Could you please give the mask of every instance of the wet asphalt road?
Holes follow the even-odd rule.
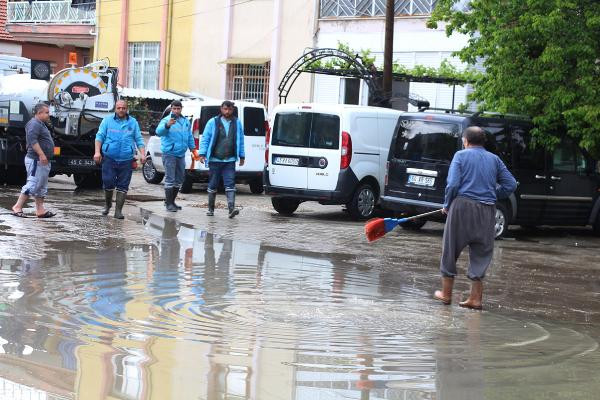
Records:
[[[136,173],[126,208],[125,222],[100,216],[101,192],[77,191],[68,179],[54,178],[47,203],[59,214],[53,220],[22,219],[7,215],[16,195],[16,188],[1,188],[0,197],[0,399],[506,399],[595,399],[600,391],[598,342],[600,338],[600,241],[586,228],[545,228],[530,232],[515,228],[508,239],[496,242],[494,261],[487,278],[483,313],[442,306],[430,298],[439,281],[438,266],[443,225],[428,223],[421,232],[395,231],[373,245],[365,242],[362,223],[353,222],[339,207],[303,204],[292,219],[275,214],[267,197],[251,195],[241,185],[238,202],[243,208],[240,217],[229,221],[223,208],[211,219],[205,216],[205,193],[198,190],[178,201],[185,209],[174,216],[163,211],[160,186],[147,185]],[[455,287],[455,303],[468,292],[468,283],[461,277]]]

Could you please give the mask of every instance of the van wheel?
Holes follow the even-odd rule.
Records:
[[[507,207],[500,203],[496,203],[495,227],[495,238],[498,239],[504,236],[508,230],[509,221],[509,215]]]
[[[155,184],[159,184],[164,177],[164,173],[161,173],[157,171],[150,157],[148,157],[142,167],[142,173],[144,178],[148,183]]]
[[[185,177],[180,189],[180,193],[187,194],[192,192],[193,185],[193,181],[192,177],[187,174],[186,172]]]
[[[370,184],[364,183],[357,188],[352,199],[346,206],[350,214],[354,219],[361,220],[366,220],[372,217],[375,211],[376,197],[375,192]]]
[[[257,180],[249,183],[249,186],[251,193],[255,194],[259,194],[263,193],[264,189],[263,184],[261,180]]]
[[[415,219],[417,220],[410,220],[405,222],[399,225],[404,229],[407,230],[415,231],[419,230],[426,224],[427,220],[419,219]]]
[[[297,209],[299,207],[300,201],[287,198],[283,198],[273,197],[271,200],[273,206],[276,211],[280,214],[289,216],[293,214]]]

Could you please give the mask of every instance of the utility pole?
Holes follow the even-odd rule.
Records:
[[[386,7],[385,30],[384,62],[383,69],[383,94],[386,99],[390,99],[392,94],[392,84],[393,78],[392,74],[393,62],[393,47],[394,25],[394,0],[387,0]],[[387,102],[391,105],[391,102]]]

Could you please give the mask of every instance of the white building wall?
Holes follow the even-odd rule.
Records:
[[[394,36],[394,61],[409,68],[419,65],[431,67],[438,67],[445,58],[454,65],[460,67],[461,61],[452,57],[452,53],[466,46],[468,38],[462,35],[454,35],[448,38],[442,25],[437,29],[428,29],[426,25],[427,17],[404,17],[395,19]],[[385,35],[385,23],[383,18],[352,18],[348,19],[319,19],[319,28],[317,41],[318,47],[330,47],[337,48],[339,42],[348,44],[350,48],[356,51],[369,49],[375,58],[375,64],[380,67],[383,65],[383,54]],[[452,86],[426,83],[411,83],[409,91],[429,100],[432,107],[445,108],[452,108]],[[332,93],[339,89],[339,77],[320,76],[315,80],[314,93],[314,101],[328,100],[332,99]],[[454,107],[466,102],[467,87],[456,86],[454,96]],[[367,96],[362,96],[362,104],[366,104]]]
[[[22,54],[22,48],[21,44],[10,42],[0,42],[0,54],[15,56],[19,56],[19,58]]]

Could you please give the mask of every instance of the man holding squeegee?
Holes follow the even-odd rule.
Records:
[[[451,303],[453,285],[456,274],[456,262],[463,249],[469,245],[469,263],[467,276],[471,281],[471,293],[467,300],[458,304],[463,307],[474,309],[481,309],[483,288],[482,280],[492,260],[495,235],[495,204],[497,199],[506,198],[516,189],[517,183],[500,158],[484,149],[486,137],[483,128],[473,126],[465,129],[462,137],[464,149],[455,154],[451,163],[447,180],[443,213],[448,214],[443,237],[443,250],[441,259],[442,289],[435,292],[434,297],[446,305]]]

